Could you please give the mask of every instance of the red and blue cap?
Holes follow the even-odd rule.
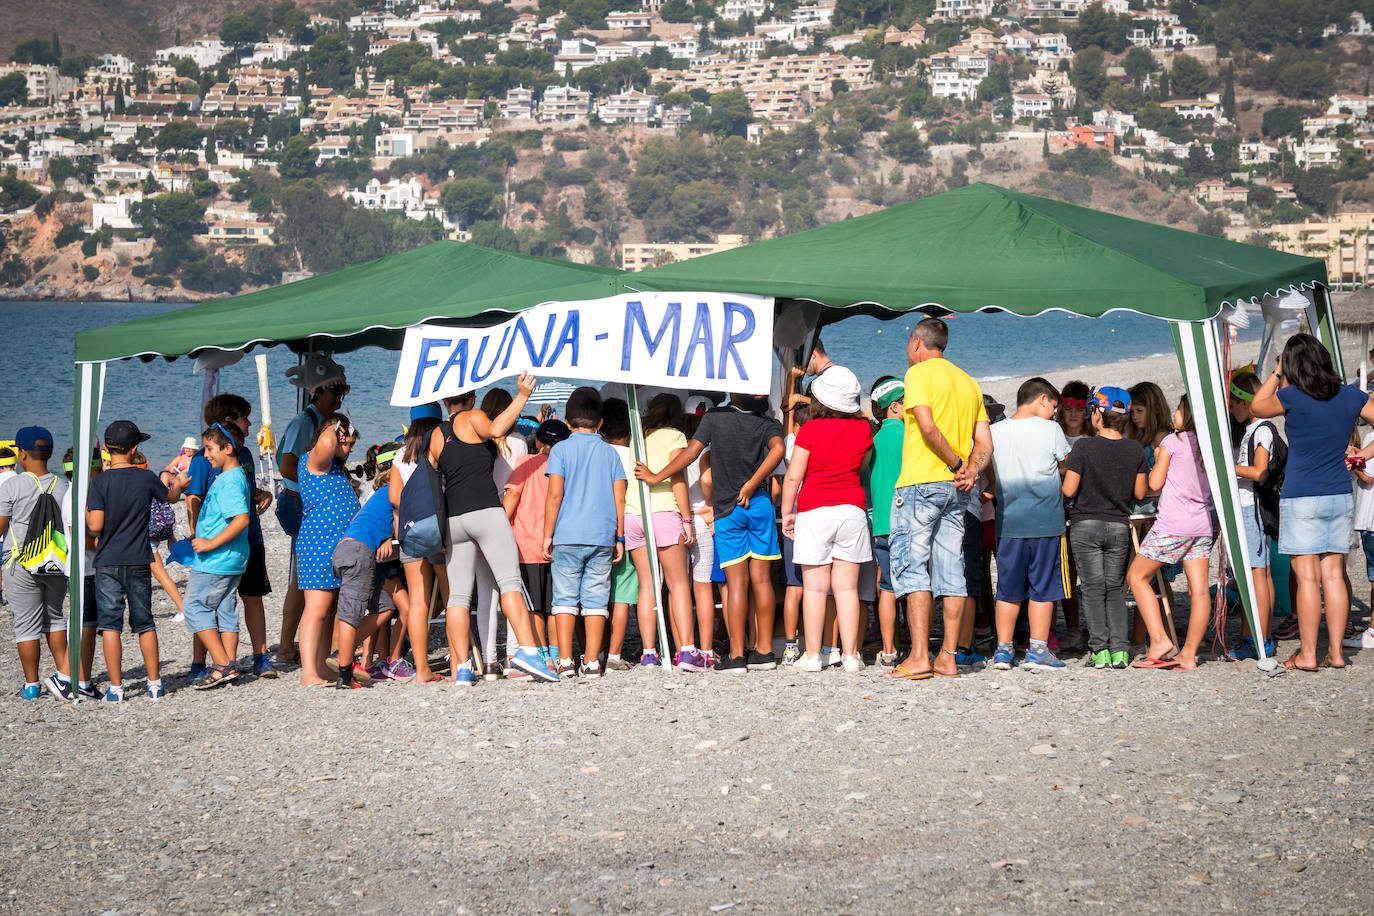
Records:
[[[1104,386],[1094,392],[1090,402],[1095,409],[1123,414],[1127,413],[1131,406],[1131,397],[1126,390],[1118,387]]]

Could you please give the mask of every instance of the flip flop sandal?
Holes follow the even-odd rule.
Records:
[[[884,676],[891,678],[902,680],[922,680],[929,679],[935,676],[935,672],[931,670],[919,672],[914,672],[906,668],[902,665],[898,665]]]
[[[935,669],[931,669],[936,677],[954,679],[960,678],[964,675],[958,673],[948,674]]]
[[[1178,663],[1170,659],[1165,659],[1145,658],[1132,663],[1131,668],[1143,669],[1166,670],[1176,668]]]
[[[1280,664],[1282,667],[1288,670],[1310,672],[1315,672],[1319,669],[1315,667],[1310,667],[1302,666],[1296,663],[1296,653]]]
[[[1348,661],[1340,665],[1335,665],[1331,664],[1329,653],[1324,658],[1320,666],[1322,668],[1327,668],[1337,670],[1342,670],[1350,667],[1350,663]]]

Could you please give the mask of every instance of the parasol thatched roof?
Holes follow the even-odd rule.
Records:
[[[1357,331],[1374,329],[1374,287],[1365,287],[1352,293],[1340,297],[1333,296],[1333,306],[1338,329]]]

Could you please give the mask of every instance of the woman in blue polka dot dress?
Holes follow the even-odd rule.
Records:
[[[330,643],[325,623],[333,609],[341,581],[333,573],[332,555],[345,529],[359,511],[360,505],[343,465],[358,437],[346,416],[332,414],[322,421],[299,472],[299,485],[304,514],[296,542],[296,579],[304,597],[304,608],[299,631],[302,686],[328,686],[334,682],[327,678],[326,658]]]

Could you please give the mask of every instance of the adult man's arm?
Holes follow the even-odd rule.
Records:
[[[918,405],[913,408],[913,413],[919,430],[929,449],[948,467],[953,467],[959,464],[961,459],[949,444],[944,434],[940,431],[933,418],[933,413],[930,407],[925,405]]]
[[[978,477],[991,461],[993,449],[989,423],[985,420],[980,420],[975,424],[973,448],[970,457],[959,469],[955,476],[955,485],[962,490],[971,490],[976,484]]]

